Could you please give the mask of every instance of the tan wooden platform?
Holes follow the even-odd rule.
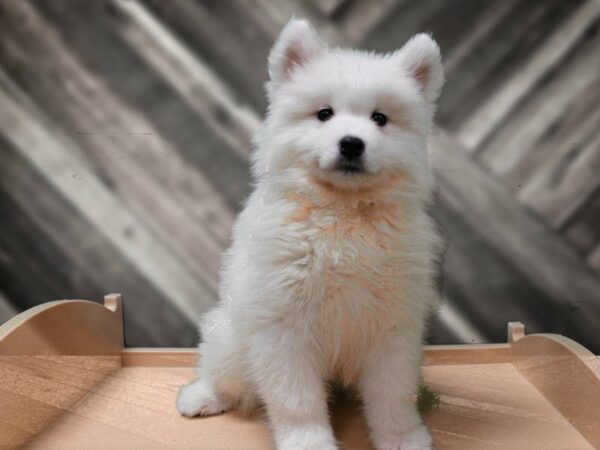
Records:
[[[189,419],[179,416],[175,408],[175,397],[180,386],[191,379],[197,355],[194,349],[122,349],[121,298],[117,295],[107,296],[106,307],[87,301],[64,301],[47,303],[17,316],[0,328],[0,448],[77,449],[135,448],[212,449],[272,449],[268,425],[261,415],[245,417],[235,411],[213,417]],[[509,344],[426,347],[425,383],[431,402],[424,416],[433,434],[437,449],[588,449],[600,447],[600,364],[598,359],[574,342],[557,335],[524,335],[522,325],[513,322],[509,327]],[[359,402],[351,393],[337,395],[331,405],[332,418],[337,435],[348,450],[370,448]]]

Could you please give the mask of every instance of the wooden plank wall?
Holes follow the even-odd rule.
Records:
[[[447,83],[439,107],[437,136],[432,142],[440,188],[433,212],[449,239],[443,288],[446,304],[432,323],[430,342],[504,341],[507,320],[522,320],[531,331],[563,332],[600,354],[600,188],[600,34],[600,3],[595,0],[421,0],[241,1],[146,0],[24,0],[0,4],[0,320],[38,303],[58,298],[101,298],[106,292],[117,291],[125,294],[126,341],[130,345],[189,346],[197,339],[194,323],[199,314],[216,301],[220,255],[228,244],[231,225],[249,189],[248,164],[251,137],[265,110],[266,56],[278,32],[292,14],[310,19],[329,42],[383,51],[396,50],[413,32],[431,31],[444,52]]]

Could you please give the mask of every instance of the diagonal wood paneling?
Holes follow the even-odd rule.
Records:
[[[248,163],[251,137],[265,109],[266,56],[277,33],[292,14],[310,18],[328,41],[385,51],[396,50],[412,33],[431,30],[443,49],[448,80],[439,109],[440,138],[433,141],[441,189],[433,212],[450,239],[446,260],[444,292],[448,304],[432,324],[429,340],[440,343],[469,340],[504,340],[506,320],[521,319],[534,331],[564,332],[600,352],[595,312],[600,304],[597,275],[600,271],[600,236],[597,232],[599,159],[596,75],[598,3],[592,0],[478,1],[347,0],[340,2],[250,0],[217,2],[137,0],[66,1],[25,0],[0,3],[0,129],[4,182],[0,182],[0,212],[8,218],[0,226],[0,288],[6,304],[19,308],[56,297],[89,295],[98,298],[107,291],[125,291],[128,342],[138,345],[190,345],[196,336],[192,320],[216,300],[220,254],[228,243],[231,224],[249,188]]]

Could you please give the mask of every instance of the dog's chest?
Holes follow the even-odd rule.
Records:
[[[406,232],[402,204],[386,202],[359,202],[349,208],[334,204],[320,205],[304,199],[295,199],[296,207],[287,222],[296,235],[294,239],[289,239],[290,245],[296,240],[309,243],[297,257],[302,261],[298,286],[300,297],[305,297],[313,309],[316,327],[323,347],[326,351],[331,373],[349,384],[355,377],[358,371],[355,365],[381,330],[396,323],[402,310],[402,270],[406,263],[403,257]]]

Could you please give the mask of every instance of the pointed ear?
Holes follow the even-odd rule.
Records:
[[[422,33],[414,36],[399,50],[396,53],[396,57],[399,58],[401,66],[417,83],[421,92],[428,101],[435,102],[439,96],[444,82],[444,76],[439,47],[429,34]]]
[[[277,39],[269,57],[269,74],[271,82],[279,84],[289,79],[295,69],[304,65],[323,51],[323,47],[317,34],[307,20],[297,20],[292,18],[284,28]]]

